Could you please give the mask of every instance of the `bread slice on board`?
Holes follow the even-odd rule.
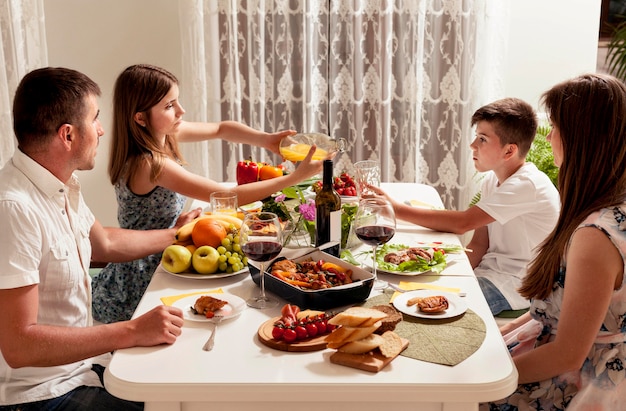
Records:
[[[402,352],[404,343],[399,335],[392,331],[385,331],[381,337],[383,341],[378,347],[383,356],[388,358],[392,358],[396,356]]]
[[[381,322],[379,321],[368,327],[356,327],[342,326],[334,330],[326,336],[326,341],[328,344],[328,348],[336,349],[342,345],[350,342],[359,340],[368,336],[373,333],[381,326]]]
[[[355,341],[349,342],[339,347],[337,351],[342,352],[349,354],[362,354],[373,350],[379,347],[385,343],[385,339],[381,336],[377,334],[370,334],[370,335],[362,339]]]
[[[387,314],[375,309],[362,307],[350,307],[344,311],[335,315],[328,322],[331,324],[352,327],[370,327],[387,316]]]

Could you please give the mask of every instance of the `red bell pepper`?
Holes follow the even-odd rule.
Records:
[[[240,185],[258,181],[259,174],[259,170],[258,163],[254,162],[250,160],[246,160],[238,162],[236,170],[236,177],[238,185]]]

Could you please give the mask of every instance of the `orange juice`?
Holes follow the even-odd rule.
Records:
[[[280,153],[286,160],[295,162],[304,160],[310,149],[312,145],[301,143],[297,143],[287,146],[280,146]],[[314,160],[324,160],[328,155],[327,151],[318,147],[317,147],[315,152],[312,158]]]
[[[238,212],[236,209],[230,208],[222,208],[224,209],[219,209],[215,211],[213,211],[213,214],[229,215],[234,217],[238,217]]]

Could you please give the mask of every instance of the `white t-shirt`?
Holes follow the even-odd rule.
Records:
[[[78,181],[74,175],[67,186],[45,169],[17,149],[13,157],[0,172],[0,259],[0,289],[9,289],[38,284],[39,300],[37,323],[73,327],[83,327],[92,325],[91,308],[91,279],[89,275],[91,248],[89,232],[96,219],[83,201]],[[104,357],[100,360],[89,359],[61,366],[11,368],[0,356],[0,405],[29,402],[58,397],[81,385],[102,386],[97,375],[91,369],[94,362],[105,365],[108,358]]]
[[[548,177],[532,163],[526,163],[515,173],[498,186],[498,181],[493,171],[486,174],[483,181],[480,200],[476,205],[496,220],[488,226],[489,248],[478,266],[474,270],[477,277],[486,277],[499,289],[514,310],[527,308],[530,302],[518,294],[517,290],[526,272],[527,266],[536,253],[536,248],[554,228],[559,214],[560,200],[558,192]]]

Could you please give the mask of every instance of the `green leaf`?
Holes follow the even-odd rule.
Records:
[[[418,260],[412,260],[404,262],[398,265],[389,262],[385,262],[384,257],[389,253],[409,248],[411,247],[403,244],[385,244],[376,251],[376,263],[378,267],[386,271],[407,272],[422,272],[431,271],[435,273],[440,273],[447,265],[445,253],[441,251],[435,251],[432,260],[428,261],[418,257]]]
[[[340,256],[341,259],[348,262],[349,263],[356,266],[360,266],[360,264],[355,258],[352,254],[350,250],[346,249],[345,249],[341,251]]]
[[[542,126],[538,127],[537,133],[530,150],[526,158],[527,161],[535,164],[539,170],[545,173],[550,179],[555,186],[557,186],[558,176],[558,168],[554,162],[554,158],[550,144],[546,138],[552,127],[545,125]]]

